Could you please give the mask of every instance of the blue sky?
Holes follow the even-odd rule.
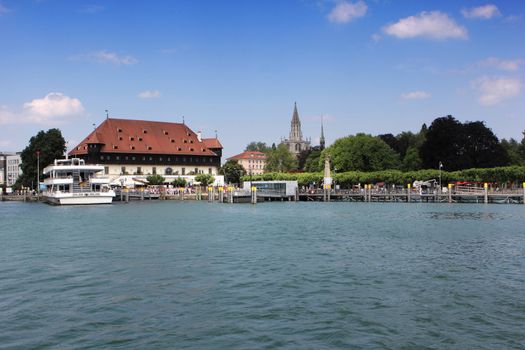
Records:
[[[173,121],[181,121],[183,115],[190,127],[212,137],[216,129],[228,156],[239,153],[249,141],[279,142],[281,137],[288,135],[294,100],[298,105],[304,134],[317,143],[321,115],[325,116],[325,131],[328,143],[339,137],[360,132],[375,134],[408,130],[417,131],[423,122],[429,124],[436,117],[451,114],[460,120],[484,120],[500,138],[521,138],[521,131],[525,130],[525,41],[525,1],[381,1],[279,0],[209,1],[203,0],[171,1],[144,1],[0,0],[0,150],[21,150],[32,135],[43,129],[59,126],[72,147],[105,118],[106,108],[112,117]]]

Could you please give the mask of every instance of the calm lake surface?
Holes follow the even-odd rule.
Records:
[[[315,203],[213,204],[202,202],[159,201],[84,207],[53,207],[42,204],[0,202],[0,349],[87,348],[166,349],[525,349],[525,205],[341,203]]]

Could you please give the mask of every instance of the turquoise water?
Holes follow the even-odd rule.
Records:
[[[13,349],[84,348],[167,349],[525,349],[525,205],[474,205],[358,203],[270,203],[253,205],[160,201],[85,207],[53,207],[42,204],[0,202],[0,348]]]

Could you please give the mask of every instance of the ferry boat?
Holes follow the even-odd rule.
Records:
[[[104,167],[99,165],[86,165],[84,159],[74,158],[69,159],[54,160],[54,164],[50,165],[43,169],[43,173],[46,177],[43,183],[47,186],[47,190],[43,192],[43,197],[46,202],[57,205],[72,205],[95,204],[110,204],[115,196],[115,192],[109,188],[110,179],[105,177],[97,176],[97,173],[104,172]]]

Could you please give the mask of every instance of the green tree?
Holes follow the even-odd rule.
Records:
[[[323,167],[324,158],[328,154],[331,156],[333,167],[340,171],[348,171],[352,170],[363,171],[376,171],[388,169],[396,169],[399,165],[399,158],[395,151],[390,148],[384,141],[377,137],[365,134],[358,134],[354,136],[350,136],[338,139],[329,147],[324,150],[319,165]]]
[[[447,170],[451,171],[472,168],[487,168],[506,165],[509,163],[509,159],[508,154],[492,131],[484,125],[482,121],[461,123],[450,115],[445,117],[435,119],[426,133],[426,138],[420,150],[420,154],[425,168],[437,168],[441,161]]]
[[[524,159],[522,159],[520,152],[520,143],[518,143],[515,139],[511,138],[509,140],[503,139],[501,141],[501,145],[506,151],[509,157],[510,166],[511,165],[525,165],[525,163]]]
[[[323,167],[320,166],[320,160],[322,151],[319,149],[315,149],[314,147],[306,159],[304,169],[307,172],[319,172],[323,170]]]
[[[154,174],[156,175],[151,175],[146,177],[146,181],[147,180],[149,185],[161,185],[165,182],[165,178],[162,176],[158,174]]]
[[[522,132],[523,136],[523,137],[519,146],[519,153],[523,162],[525,162],[525,131]]]
[[[55,159],[62,159],[66,150],[65,141],[59,129],[53,128],[46,132],[42,130],[36,135],[31,138],[27,147],[22,151],[21,155],[22,165],[21,164],[22,175],[18,178],[14,187],[16,188],[25,187],[31,187],[36,188],[37,166],[37,150],[40,154],[40,168],[39,181],[42,181],[42,169],[47,166],[53,163]]]
[[[415,147],[410,147],[406,152],[405,156],[403,159],[402,165],[402,169],[405,171],[412,171],[421,169],[422,161],[419,155],[419,150]]]
[[[232,183],[239,184],[240,182],[241,177],[245,174],[245,170],[242,165],[241,165],[235,160],[229,160],[220,168],[219,173],[223,175],[224,175],[226,184],[227,183]]]
[[[186,187],[187,183],[185,179],[181,177],[178,177],[174,179],[171,184],[172,184],[173,187]]]
[[[265,153],[269,151],[270,150],[270,146],[269,148],[266,143],[259,141],[257,142],[251,142],[246,146],[245,151],[256,151]]]
[[[214,178],[211,174],[199,174],[195,176],[195,181],[199,183],[200,183],[201,186],[207,186],[213,183],[215,179]]]
[[[271,150],[267,155],[266,165],[265,170],[272,172],[285,172],[297,169],[297,159],[289,152],[288,147],[284,144],[279,144],[276,148]]]

